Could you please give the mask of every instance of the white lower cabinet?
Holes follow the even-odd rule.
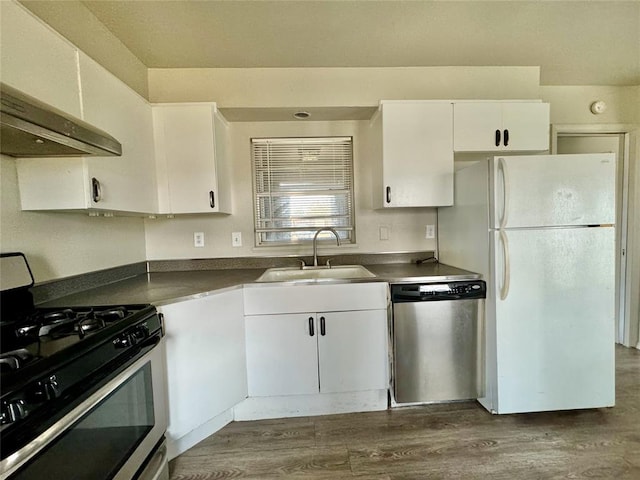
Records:
[[[247,397],[245,348],[245,337],[241,288],[231,291],[158,307],[164,318],[167,358],[169,421],[167,433],[170,455],[172,457],[186,450],[234,419],[232,408]]]
[[[243,409],[243,414],[260,416],[263,404],[270,415],[276,411],[285,414],[311,413],[313,409],[305,410],[305,405],[316,403],[316,411],[331,411],[325,402],[354,401],[354,406],[361,392],[385,392],[389,385],[387,308],[388,302],[388,284],[373,282],[369,283],[295,286],[271,286],[246,287],[244,291],[248,391],[250,408]],[[265,400],[272,396],[273,402],[263,402],[248,412],[260,399]],[[296,395],[305,400],[295,400]]]
[[[386,309],[358,311],[246,316],[246,327],[248,386],[248,396],[271,396],[350,392],[383,389],[388,387],[387,350],[387,320]]]
[[[389,386],[387,343],[388,345],[387,324],[387,310],[367,310],[369,311],[331,312],[320,315],[318,320],[321,324],[326,317],[325,335],[321,329],[318,338],[318,360],[321,393],[331,393],[385,389]]]
[[[248,396],[268,396],[318,393],[318,364],[317,337],[309,333],[309,323],[315,328],[315,314],[300,314],[258,315],[245,317],[248,379]]]

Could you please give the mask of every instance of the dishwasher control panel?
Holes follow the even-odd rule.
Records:
[[[474,280],[472,281],[458,281],[435,283],[407,284],[397,284],[391,285],[391,295],[393,303],[447,300],[473,299],[486,298],[486,285],[484,281],[480,280]]]

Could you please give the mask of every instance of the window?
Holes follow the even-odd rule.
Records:
[[[280,138],[252,139],[252,153],[254,177],[256,245],[260,246],[304,243],[312,240],[316,229],[323,227],[333,227],[339,234],[341,243],[354,243],[353,182],[352,137],[331,137],[327,138]]]

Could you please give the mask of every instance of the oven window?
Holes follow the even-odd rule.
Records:
[[[114,476],[143,439],[154,426],[154,412],[152,388],[151,364],[147,363],[97,406],[89,412],[71,428],[15,475],[12,479],[57,479],[98,480],[109,479]]]

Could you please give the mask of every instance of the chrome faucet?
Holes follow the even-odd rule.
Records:
[[[340,245],[340,241],[339,236],[337,232],[334,228],[328,227],[319,228],[315,233],[313,240],[313,266],[316,267],[318,266],[317,253],[317,238],[319,234],[323,231],[328,231],[334,234],[336,238],[338,247]]]

